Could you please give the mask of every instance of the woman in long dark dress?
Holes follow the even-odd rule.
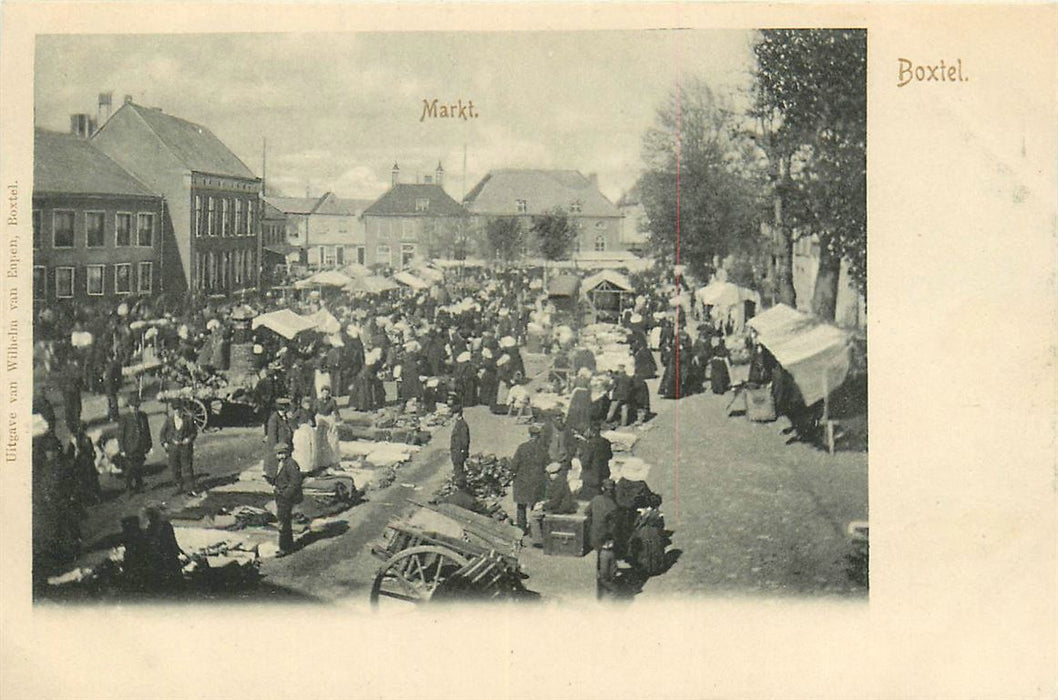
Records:
[[[728,362],[729,352],[722,337],[719,337],[713,352],[713,356],[711,362],[711,389],[714,394],[721,395],[727,392],[730,387],[730,376],[727,363]]]

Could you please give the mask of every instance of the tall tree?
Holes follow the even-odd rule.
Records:
[[[754,48],[757,59],[756,102],[752,114],[759,119],[763,136],[761,142],[771,163],[774,182],[774,222],[786,250],[791,251],[796,236],[816,235],[820,245],[819,269],[811,307],[820,316],[834,320],[842,260],[847,262],[850,274],[861,291],[865,291],[866,271],[866,32],[862,30],[811,30],[763,30]]]
[[[570,252],[573,245],[576,232],[572,225],[566,212],[560,207],[556,207],[546,214],[534,216],[530,227],[535,243],[541,254],[546,260],[555,261],[568,258]]]
[[[514,216],[500,216],[489,220],[486,226],[486,239],[489,247],[489,251],[494,258],[504,262],[510,262],[522,254],[525,242],[525,233],[521,220]]]
[[[642,155],[645,167],[638,182],[651,230],[651,246],[656,257],[673,262],[677,259],[697,276],[706,279],[714,270],[714,259],[754,246],[759,234],[759,191],[755,147],[739,128],[737,116],[700,80],[691,79],[676,87],[657,113],[656,122],[644,135]]]

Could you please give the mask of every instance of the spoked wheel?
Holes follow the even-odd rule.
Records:
[[[442,547],[430,545],[422,545],[403,550],[386,561],[377,574],[371,590],[370,599],[371,605],[377,607],[383,599],[394,600],[414,604],[427,602],[432,598],[434,593],[445,581],[452,574],[468,564],[467,560],[457,553]]]
[[[189,405],[189,409],[193,419],[199,431],[203,430],[208,426],[209,413],[204,403],[198,399],[192,399]]]

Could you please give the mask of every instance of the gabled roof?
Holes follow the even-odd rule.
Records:
[[[366,208],[372,204],[372,200],[339,198],[331,192],[328,192],[320,199],[312,213],[316,214],[325,215],[357,216],[361,214]]]
[[[447,216],[463,216],[467,214],[466,210],[446,193],[440,185],[432,184],[410,184],[398,183],[363,211],[364,216],[422,216],[426,217]],[[417,202],[421,198],[429,201],[427,211],[417,211]]]
[[[166,146],[173,155],[191,171],[253,179],[257,176],[207,128],[198,124],[163,113],[160,109],[143,107],[128,101],[121,109],[131,109],[141,118]]]
[[[310,214],[320,202],[320,198],[283,197],[271,196],[265,196],[265,201],[280,211],[287,214]]]
[[[73,135],[36,129],[34,135],[34,188],[35,192],[82,194],[98,194],[144,196],[161,196],[149,190],[147,186],[83,138]]]
[[[574,170],[501,169],[492,171],[481,180],[466,196],[464,203],[472,213],[492,215],[513,215],[521,213],[517,209],[517,200],[525,200],[528,214],[545,214],[557,207],[574,216],[595,217],[620,217],[621,213],[600,191],[593,180]],[[580,212],[570,211],[573,203],[580,203]]]

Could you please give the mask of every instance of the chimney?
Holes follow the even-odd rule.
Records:
[[[391,186],[394,186],[399,183],[399,165],[395,162],[391,171]]]
[[[85,139],[91,137],[96,129],[96,122],[91,118],[89,114],[83,113],[70,115],[70,133]]]
[[[597,173],[588,173],[587,178],[593,187],[598,188],[598,178]]]
[[[444,181],[444,170],[440,161],[439,160],[435,173],[435,177],[434,179],[436,184],[443,187]]]
[[[131,104],[133,101],[133,96],[131,95],[126,94],[124,97],[124,104]]]
[[[112,110],[112,92],[107,92],[105,93],[99,93],[98,99],[97,123],[102,126],[110,117]]]

